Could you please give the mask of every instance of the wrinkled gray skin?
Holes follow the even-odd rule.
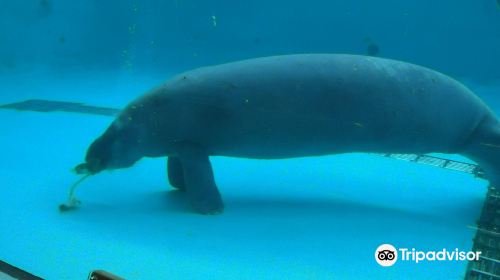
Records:
[[[434,152],[462,154],[476,161],[483,167],[490,182],[498,186],[500,182],[500,125],[494,114],[478,97],[460,83],[440,73],[418,66],[402,62],[371,57],[348,55],[312,54],[261,58],[197,69],[177,76],[128,105],[102,136],[91,145],[86,156],[86,165],[93,174],[103,170],[129,167],[143,157],[157,157],[168,156],[168,173],[170,182],[174,187],[185,190],[195,210],[201,213],[214,213],[222,211],[223,204],[213,177],[209,156],[222,156],[265,159],[274,159],[357,152],[406,153],[427,153]]]

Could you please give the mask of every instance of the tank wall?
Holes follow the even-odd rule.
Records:
[[[259,0],[249,1],[218,0],[214,1],[182,0],[161,1],[157,0],[113,0],[105,1],[26,0],[22,1],[0,1],[0,72],[13,71],[24,71],[40,65],[54,69],[64,69],[131,68],[143,71],[155,70],[174,72],[208,64],[213,64],[246,58],[279,54],[315,52],[366,54],[370,44],[379,50],[379,56],[405,60],[431,67],[459,78],[488,81],[500,78],[500,9],[495,0],[460,1],[444,0],[424,0],[420,1],[400,0],[375,1],[369,0],[350,1],[346,0],[276,1]]]

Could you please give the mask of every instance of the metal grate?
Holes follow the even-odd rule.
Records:
[[[467,280],[500,280],[500,191],[494,187],[490,186],[483,207],[480,218],[477,222],[477,228],[475,239],[474,237],[473,251],[481,251],[482,253],[478,261],[473,261],[469,262],[465,278]]]
[[[451,170],[462,172],[474,175],[476,177],[484,179],[485,177],[484,172],[478,165],[470,163],[463,162],[447,159],[427,155],[411,154],[381,154],[382,156],[391,158],[424,164]]]

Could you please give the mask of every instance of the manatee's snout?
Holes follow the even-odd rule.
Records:
[[[78,165],[75,169],[76,172],[82,174],[95,174],[108,169],[114,169],[130,167],[131,166],[142,157],[142,150],[138,144],[141,141],[137,141],[138,133],[130,127],[119,126],[114,123],[107,130],[107,131],[93,142],[88,149],[86,154],[85,163]]]
[[[87,161],[87,162],[76,165],[73,170],[76,174],[95,174],[105,169],[105,168],[101,163],[100,159],[92,158]]]
[[[102,163],[101,165],[101,160],[97,158],[90,158],[92,159],[88,159],[86,163],[86,168],[90,174],[95,174],[105,169],[105,167]]]
[[[95,174],[99,172],[100,171],[100,167],[99,169],[98,165],[86,163],[81,163],[74,167],[73,171],[77,174]]]
[[[85,160],[85,163],[78,165],[75,169],[77,173],[86,174],[95,174],[107,169],[108,163],[110,159],[111,155],[111,145],[106,145],[103,141],[101,137],[92,143],[87,152]]]

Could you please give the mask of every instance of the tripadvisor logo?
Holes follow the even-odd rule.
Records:
[[[379,265],[384,266],[391,266],[395,264],[398,259],[398,253],[396,249],[393,245],[389,244],[381,244],[375,251],[375,259]]]
[[[421,251],[414,248],[410,249],[406,248],[402,248],[396,249],[392,244],[381,244],[375,251],[375,259],[378,264],[382,266],[387,267],[394,265],[398,260],[403,261],[411,261],[417,263],[424,261],[469,261],[478,260],[481,254],[481,251],[472,252],[474,251],[461,251],[457,248],[451,251],[444,249],[437,251]]]

